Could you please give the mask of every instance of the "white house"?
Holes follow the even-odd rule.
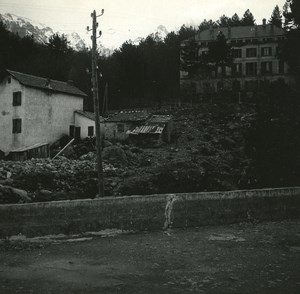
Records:
[[[68,135],[70,130],[70,126],[75,125],[75,110],[83,110],[83,98],[87,95],[70,83],[58,81],[7,70],[7,74],[0,84],[0,150],[6,154],[10,152],[24,148],[30,149],[30,146],[39,146],[46,143],[50,144],[56,141],[63,135]]]
[[[95,115],[94,113],[80,110],[76,110],[75,112],[75,116],[74,137],[76,134],[76,137],[83,139],[89,137],[95,137],[96,133],[95,126]],[[100,117],[100,131],[101,137],[104,137],[104,127],[103,123],[104,121],[102,117]]]

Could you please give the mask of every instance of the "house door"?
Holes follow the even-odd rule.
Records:
[[[79,127],[75,127],[75,139],[80,139],[81,128]]]
[[[74,125],[70,125],[69,128],[69,135],[72,139],[73,137],[74,139],[75,127]]]

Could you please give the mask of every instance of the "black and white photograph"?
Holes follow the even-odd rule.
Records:
[[[178,294],[192,293],[215,294],[300,294],[300,0],[225,0],[221,1],[195,0],[0,0],[0,294],[67,294],[71,293]]]

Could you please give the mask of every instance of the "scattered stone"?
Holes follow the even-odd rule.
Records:
[[[26,191],[8,186],[0,185],[0,203],[4,204],[15,203],[24,203],[31,202],[31,199]]]
[[[209,241],[227,241],[242,242],[247,241],[243,238],[234,236],[235,235],[229,234],[212,234],[214,235],[210,235],[208,238]]]

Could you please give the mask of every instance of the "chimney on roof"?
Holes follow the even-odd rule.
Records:
[[[266,24],[266,19],[264,17],[263,22],[264,27]]]

